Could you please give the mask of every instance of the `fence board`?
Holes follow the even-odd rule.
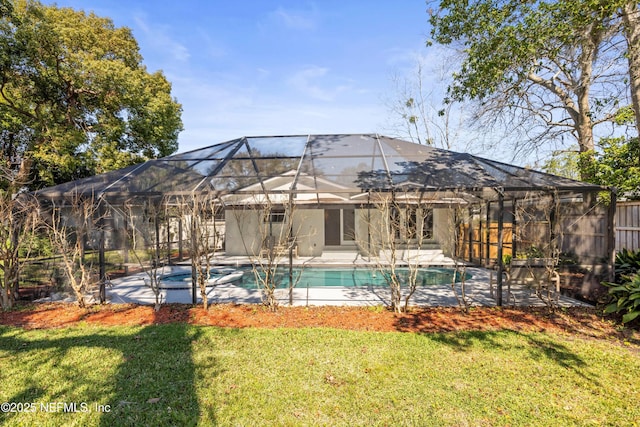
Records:
[[[616,206],[616,250],[619,251],[623,249],[634,250],[640,250],[640,201],[633,201],[631,202],[618,202]]]

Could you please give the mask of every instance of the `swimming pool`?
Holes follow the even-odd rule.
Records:
[[[296,288],[329,287],[347,287],[351,288],[389,286],[385,276],[382,272],[374,268],[337,268],[313,267],[301,268],[297,267],[292,269],[292,280]],[[248,289],[256,289],[260,287],[256,281],[255,275],[251,267],[232,268],[228,267],[218,267],[210,269],[210,277],[206,286],[213,287],[223,284],[231,284]],[[451,283],[454,273],[454,269],[429,267],[419,269],[417,280],[418,286],[447,285]],[[169,290],[190,289],[192,285],[191,271],[181,271],[160,276],[160,288]],[[285,266],[280,266],[276,272],[276,278],[277,288],[289,288],[289,269]],[[409,268],[395,268],[401,283],[406,284],[408,280]],[[456,282],[460,282],[463,274],[456,272]],[[469,279],[471,275],[465,272],[465,279]]]
[[[292,280],[296,288],[317,287],[360,287],[389,286],[385,276],[381,271],[371,268],[333,268],[309,267],[307,268],[293,268]],[[451,269],[434,267],[419,269],[417,280],[418,286],[446,285],[451,283],[455,273],[456,283],[462,279],[462,274]],[[245,288],[258,288],[254,272],[249,268],[245,268],[242,280],[234,283]],[[277,288],[287,288],[289,284],[289,269],[281,266],[276,273]],[[397,268],[396,271],[402,284],[406,284],[408,280],[409,268]],[[471,275],[465,272],[465,279],[469,279]]]
[[[246,272],[233,268],[224,267],[220,268],[214,268],[210,269],[209,279],[205,287],[214,287],[218,285],[228,283],[241,282]],[[182,271],[165,274],[160,276],[159,285],[160,289],[176,290],[183,289],[191,289],[192,285],[192,275],[190,271]]]

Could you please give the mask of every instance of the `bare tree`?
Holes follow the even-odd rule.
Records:
[[[562,227],[560,227],[561,219],[561,212],[560,199],[557,193],[545,194],[531,192],[522,200],[518,202],[515,213],[518,226],[518,233],[514,237],[518,247],[517,259],[510,262],[521,266],[511,266],[510,276],[512,280],[530,284],[538,299],[551,309],[557,305],[559,280],[557,269],[561,255]],[[518,267],[521,271],[515,271]]]
[[[263,303],[272,310],[276,311],[279,304],[277,296],[277,288],[288,274],[290,283],[289,290],[290,302],[292,302],[292,292],[298,277],[294,279],[292,268],[292,258],[296,250],[296,241],[297,233],[294,227],[294,220],[295,206],[292,199],[275,202],[265,194],[244,200],[242,204],[231,208],[242,244],[245,252],[249,256],[255,280],[262,293]]]
[[[629,85],[637,132],[640,132],[640,13],[637,0],[623,0],[622,13],[622,19],[624,26],[624,33],[627,44],[627,50],[626,55],[629,65]]]
[[[97,266],[94,261],[93,257],[85,257],[85,243],[101,231],[98,228],[100,210],[99,201],[92,197],[85,197],[78,195],[74,195],[67,200],[60,202],[52,200],[49,209],[49,217],[44,219],[43,225],[54,249],[60,257],[63,274],[75,295],[79,307],[86,307],[85,295],[96,282]]]
[[[200,194],[183,200],[181,204],[181,217],[190,224],[191,236],[191,251],[192,265],[203,303],[204,310],[208,309],[208,299],[207,290],[211,277],[211,271],[215,257],[215,250],[221,246],[223,235],[223,230],[219,229],[216,220],[223,207],[219,200],[210,195]]]
[[[450,100],[476,100],[478,108],[474,121],[486,131],[504,130],[519,141],[515,149],[523,154],[537,150],[545,143],[564,144],[563,135],[574,136],[584,160],[580,168],[583,179],[591,178],[588,163],[594,151],[594,129],[605,122],[611,129],[620,106],[625,100],[628,87],[624,77],[628,74],[623,64],[624,38],[620,36],[621,20],[614,15],[623,1],[591,2],[584,1],[526,2],[508,2],[447,0],[439,3],[438,10],[431,13],[432,35],[435,41],[464,51],[464,59],[454,75],[448,93]]]
[[[37,200],[21,191],[26,182],[27,171],[23,169],[16,171],[12,170],[9,165],[2,162],[0,166],[0,223],[0,305],[6,311],[13,306],[18,288],[19,276],[24,264],[28,259],[32,241],[31,236],[35,235],[38,219]]]
[[[375,263],[377,269],[384,278],[390,290],[390,308],[398,313],[407,311],[411,299],[421,282],[419,273],[422,266],[426,261],[423,250],[433,237],[433,211],[429,202],[420,191],[403,191],[402,192],[376,193],[371,194],[371,208],[362,212],[362,219],[367,225],[369,235],[366,242],[361,238],[359,244],[365,251],[367,256]]]
[[[426,67],[424,58],[418,58],[409,75],[397,75],[393,77],[394,88],[395,92],[387,102],[387,106],[390,113],[391,131],[401,137],[417,143],[450,150],[464,148],[461,136],[462,125],[465,115],[463,104],[451,102],[445,103],[444,94],[437,91],[446,85],[450,66],[448,62],[439,63],[432,67]],[[450,54],[442,56],[450,58]]]
[[[167,206],[162,200],[147,199],[140,203],[132,200],[125,204],[123,213],[129,226],[128,233],[129,245],[136,261],[147,276],[146,284],[151,288],[155,298],[154,310],[159,312],[162,302],[162,296],[160,292],[162,263],[163,256],[162,252],[163,244],[160,237],[160,220],[166,212]]]
[[[454,269],[450,284],[451,289],[459,308],[466,313],[469,311],[470,303],[467,298],[466,289],[466,273],[467,267],[466,263],[462,262],[459,257],[454,255],[452,257],[454,264]],[[469,224],[473,221],[473,217],[469,215],[468,209],[466,209],[466,204],[460,203],[451,204],[448,210],[449,214],[447,223],[448,235],[452,236],[458,242],[463,240],[461,234],[466,232],[465,228],[462,224]]]

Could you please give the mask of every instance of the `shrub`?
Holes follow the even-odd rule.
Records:
[[[626,249],[623,249],[616,254],[615,269],[615,282],[621,284],[624,277],[629,277],[634,274],[636,274],[640,269],[640,250],[636,251],[630,251]]]
[[[602,284],[608,287],[610,299],[604,311],[605,314],[612,313],[623,313],[622,322],[627,323],[632,321],[640,316],[640,275],[638,272],[640,269],[640,251],[629,251],[624,249],[617,254],[615,267],[616,271],[615,282],[603,282]]]

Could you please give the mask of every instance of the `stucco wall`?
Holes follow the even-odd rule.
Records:
[[[439,244],[445,256],[450,256],[453,252],[455,238],[453,216],[454,210],[447,207],[435,208],[433,212],[434,232],[434,238]]]
[[[228,209],[225,213],[225,227],[226,231],[225,238],[225,251],[227,255],[236,255],[259,254],[262,244],[263,237],[260,228],[260,215],[258,211],[252,210],[238,210]]]
[[[375,231],[380,230],[387,226],[382,220],[382,215],[380,211],[376,209],[356,209],[356,242],[360,254],[364,256],[375,256],[380,247],[380,241],[381,235]]]
[[[324,243],[324,211],[321,209],[305,209],[294,212],[293,227],[293,232],[296,237],[296,242],[298,246],[298,256],[318,256],[322,254]]]
[[[262,224],[262,218],[259,212],[254,210],[238,210],[228,209],[225,213],[225,226],[226,230],[225,241],[225,250],[227,255],[256,255],[260,253],[263,239],[268,235],[276,236],[276,240],[286,241],[286,224],[272,223],[269,230],[269,224]],[[296,210],[293,215],[293,227],[292,231],[295,237],[299,256],[317,256],[322,254],[324,235],[324,219],[323,210],[318,209]]]
[[[225,247],[227,255],[253,255],[259,253],[264,237],[268,234],[267,230],[261,231],[261,216],[258,211],[250,210],[229,210],[225,211]],[[298,256],[320,256],[324,249],[324,209],[301,209],[294,212],[293,219],[293,230],[298,248]],[[375,209],[356,209],[356,242],[358,250],[363,256],[380,247],[381,236],[377,231],[387,226],[380,211]],[[450,254],[453,249],[452,209],[444,208],[435,208],[433,213],[434,231],[434,239],[442,248],[445,254]],[[272,234],[285,239],[281,224],[272,224]],[[371,229],[371,236],[367,235]]]

